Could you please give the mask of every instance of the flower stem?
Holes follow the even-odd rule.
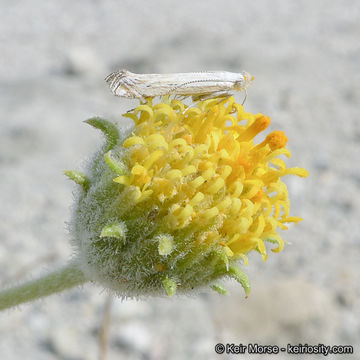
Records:
[[[88,280],[84,276],[84,275],[75,262],[71,262],[63,267],[42,277],[8,289],[0,291],[0,310],[8,308],[43,297],[47,296],[84,283]]]

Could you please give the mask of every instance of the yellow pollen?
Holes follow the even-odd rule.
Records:
[[[165,140],[163,136],[159,134],[155,134],[148,136],[146,140],[148,145],[149,145],[149,150],[151,150],[155,149],[159,147],[164,147],[167,151],[168,147],[168,143]]]
[[[137,136],[133,136],[133,137],[128,138],[124,141],[123,146],[123,147],[128,148],[134,145],[139,145],[137,144],[143,145],[144,143],[144,142],[143,138]]]
[[[207,192],[214,194],[218,192],[220,189],[224,187],[224,183],[225,183],[224,179],[220,177],[219,177],[207,188]]]
[[[225,211],[231,206],[232,202],[230,197],[227,197],[223,200],[218,204],[217,203],[217,208],[221,211]]]
[[[208,209],[204,211],[201,215],[202,215],[202,217],[208,220],[209,220],[213,218],[219,214],[219,211],[217,207],[213,207],[213,208]]]
[[[283,131],[275,131],[267,135],[267,136],[264,142],[268,144],[269,144],[270,147],[272,151],[285,147],[287,143],[288,139]]]
[[[149,169],[152,165],[154,163],[160,158],[162,157],[163,153],[163,151],[159,150],[155,150],[144,163],[144,167],[147,169]]]
[[[190,165],[188,166],[187,166],[181,170],[183,176],[185,176],[195,173],[197,171],[195,166],[194,165]]]
[[[262,201],[261,200],[263,194],[263,191],[260,189],[251,199],[251,201],[256,202]]]
[[[202,201],[204,198],[205,197],[203,193],[199,192],[190,200],[190,204],[194,206],[195,205]]]
[[[214,175],[215,174],[215,170],[212,168],[210,168],[202,172],[202,174],[201,174],[204,179],[207,180],[211,179]]]
[[[170,180],[172,179],[181,178],[183,175],[181,171],[176,169],[172,170],[171,170],[166,174],[166,178]]]
[[[220,174],[220,176],[224,179],[225,179],[230,175],[232,171],[232,167],[228,165],[226,165],[221,169]]]
[[[191,180],[190,185],[194,187],[195,188],[197,188],[201,186],[205,181],[205,179],[201,176],[198,177],[192,181]]]

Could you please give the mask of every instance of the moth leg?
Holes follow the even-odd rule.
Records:
[[[152,99],[152,97],[144,97],[140,95],[139,96],[141,97],[137,98],[140,100],[140,105],[146,105],[148,103],[149,99]],[[127,113],[134,112],[132,111],[136,110],[136,108],[133,108],[125,112]]]
[[[223,102],[225,103],[229,100],[228,99],[233,95],[229,94],[227,96],[223,96],[223,97],[222,99],[218,101],[216,105],[217,105]]]
[[[244,90],[245,92],[245,96],[243,100],[241,105],[243,106],[245,103],[248,95],[246,87]]]
[[[228,98],[232,96],[228,91],[219,91],[215,92],[203,94],[195,95],[192,96],[192,100],[195,102],[198,101],[202,101],[214,98],[224,98]],[[221,99],[221,101],[220,102],[224,100],[225,99]]]
[[[181,101],[185,100],[185,99],[189,97],[185,95],[177,95],[178,99]]]
[[[214,97],[214,93],[208,93],[204,94],[194,95],[192,97],[193,102],[195,102],[209,99]]]
[[[220,100],[219,101],[216,105],[221,104],[219,103],[223,102],[225,103],[232,95],[233,94],[228,94],[228,96],[224,96],[224,98]],[[236,113],[237,109],[236,111],[236,108],[233,107],[231,111],[228,113],[231,114]],[[242,105],[243,105],[246,99],[246,96],[244,100],[242,103]],[[247,92],[246,95],[247,97]]]
[[[163,96],[169,96],[169,99],[171,95],[172,99],[182,101],[186,99],[187,98],[189,97],[185,95],[173,94],[171,94],[170,90],[166,95]]]

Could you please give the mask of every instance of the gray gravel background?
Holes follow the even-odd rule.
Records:
[[[359,117],[360,81],[360,2],[355,0],[341,1],[225,1],[94,1],[12,1],[0,0],[0,122],[0,281],[3,285],[28,279],[65,262],[71,255],[65,223],[69,218],[73,186],[62,174],[62,169],[81,168],[82,161],[99,145],[100,135],[81,121],[97,114],[117,121],[124,111],[134,106],[134,102],[112,97],[103,80],[108,73],[119,68],[127,68],[135,72],[171,72],[209,70],[249,71],[256,76],[246,104],[248,111],[265,113],[272,118],[272,129],[283,129],[289,137],[289,147],[293,154],[290,164],[307,168],[312,175],[307,179],[287,178],[294,216],[302,216],[304,221],[283,235],[291,244],[281,254],[272,254],[264,265],[258,254],[251,255],[247,271],[252,281],[252,294],[246,301],[239,285],[228,283],[233,295],[224,298],[212,293],[181,299],[151,299],[142,302],[113,300],[107,359],[265,359],[265,355],[217,356],[214,351],[215,343],[308,344],[352,344],[355,348],[356,355],[332,355],[328,359],[358,359],[360,355],[360,284],[359,277],[360,239],[360,176],[359,165],[360,143]],[[5,360],[22,359],[43,359],[90,360],[99,358],[98,334],[107,295],[101,288],[88,285],[0,314],[0,358]],[[284,359],[297,357],[281,354],[272,358]],[[304,359],[322,358],[311,355],[298,357]]]

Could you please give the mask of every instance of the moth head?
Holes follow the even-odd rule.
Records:
[[[241,77],[237,82],[236,80],[235,86],[240,90],[246,89],[251,84],[254,79],[254,75],[253,77],[250,73],[244,71],[244,72],[241,73],[242,76]]]

